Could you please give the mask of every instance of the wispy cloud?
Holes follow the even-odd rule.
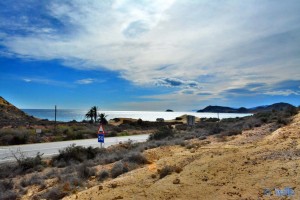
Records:
[[[288,89],[286,90],[271,91],[267,91],[265,94],[273,96],[283,96],[296,95],[300,95],[300,91],[295,91]]]
[[[49,85],[63,87],[69,87],[69,88],[73,87],[73,84],[72,84],[65,82],[51,79],[39,77],[38,78],[36,77],[27,77],[25,78],[21,78],[21,80],[27,83],[33,83]]]
[[[91,78],[87,78],[85,79],[81,79],[76,81],[75,83],[83,85],[90,84],[94,83],[95,81],[95,80]]]
[[[111,1],[86,1],[76,0],[69,2],[55,0],[40,4],[28,3],[29,9],[16,17],[7,19],[0,15],[0,28],[3,38],[0,42],[7,52],[17,56],[40,60],[60,59],[70,67],[85,69],[106,69],[119,72],[121,77],[137,85],[147,85],[177,88],[176,95],[182,96],[193,94],[202,101],[204,95],[214,98],[221,95],[232,94],[246,94],[262,93],[273,96],[275,90],[279,95],[299,94],[296,90],[290,88],[280,89],[265,86],[273,86],[277,83],[291,79],[298,80],[300,76],[299,62],[300,40],[300,2],[296,0],[280,1],[272,2],[267,0],[242,2],[228,1],[183,1],[169,0],[135,1],[131,0]],[[34,17],[28,12],[41,5],[43,13]],[[76,84],[91,84],[96,80],[90,79],[77,80]],[[248,86],[258,81],[261,85]]]

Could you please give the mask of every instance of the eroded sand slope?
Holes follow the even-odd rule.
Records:
[[[152,163],[144,167],[130,172],[110,181],[65,198],[66,199],[84,199],[88,200],[109,199],[282,199],[283,197],[276,196],[274,190],[289,187],[296,193],[287,199],[300,199],[300,114],[298,114],[290,125],[281,128],[270,134],[267,125],[250,131],[246,131],[241,135],[229,138],[225,141],[216,140],[212,137],[202,141],[194,141],[195,147],[190,149],[179,146],[165,147],[149,150],[145,153],[148,158]],[[179,173],[175,172],[161,179],[159,177],[158,171],[167,165],[176,166],[183,170]],[[270,191],[271,195],[265,195],[266,188]]]

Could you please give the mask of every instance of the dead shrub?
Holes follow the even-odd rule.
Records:
[[[80,178],[87,179],[92,176],[96,176],[94,175],[96,174],[94,169],[89,167],[85,164],[83,164],[79,166],[77,170],[77,173]]]
[[[61,199],[67,195],[67,193],[62,191],[61,189],[57,187],[54,187],[50,189],[41,195],[40,198],[41,199],[54,200]]]
[[[102,182],[103,181],[108,178],[109,178],[109,172],[107,170],[103,170],[99,173],[98,177],[98,181]]]
[[[138,164],[149,164],[149,162],[143,154],[134,152],[134,153],[129,154],[124,160],[124,161]]]
[[[161,179],[168,175],[172,174],[174,171],[174,167],[172,166],[166,166],[164,167],[160,170],[159,170],[158,174],[159,172],[159,178]]]
[[[128,167],[125,165],[126,164],[120,161],[118,161],[118,162],[114,164],[111,170],[111,174],[112,178],[115,178],[120,175],[124,173],[128,172]]]

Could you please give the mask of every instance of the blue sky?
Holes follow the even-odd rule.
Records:
[[[162,110],[171,109],[179,111],[200,109],[208,105],[220,105],[236,107],[250,107],[281,102],[287,102],[298,106],[300,97],[300,0],[249,0],[245,1],[165,0],[120,0],[116,1],[80,0],[67,1],[61,0],[40,1],[36,0],[5,0],[0,2],[0,95],[21,108],[52,108],[55,104],[62,108],[88,108],[96,104],[103,110]]]

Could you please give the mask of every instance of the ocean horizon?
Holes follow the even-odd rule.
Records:
[[[126,118],[141,119],[145,121],[156,121],[157,118],[162,118],[166,120],[170,120],[183,115],[191,115],[202,118],[206,117],[207,118],[211,118],[209,117],[215,118],[219,117],[221,119],[225,118],[229,118],[242,117],[251,115],[252,114],[228,113],[200,113],[188,111],[175,112],[157,111],[99,111],[99,113],[105,113],[107,120],[118,118]],[[57,118],[56,116],[57,121],[68,122],[73,120],[80,121],[86,120],[85,115],[88,110],[82,109],[57,109]],[[43,119],[54,120],[55,118],[55,113],[54,109],[21,109],[26,113],[37,118]]]

